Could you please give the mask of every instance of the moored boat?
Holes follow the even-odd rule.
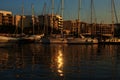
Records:
[[[13,37],[4,36],[0,36],[0,43],[4,43],[11,42],[16,42],[20,39],[19,38]]]
[[[42,37],[40,41],[40,43],[47,44],[60,44],[65,43],[63,44],[67,43],[67,39],[63,38],[59,38],[47,37]]]
[[[45,35],[43,34],[39,35],[29,35],[31,36],[26,35],[19,38],[19,42],[22,43],[28,43],[41,41],[39,40]]]
[[[67,39],[67,43],[70,44],[97,44],[98,42],[98,40],[97,39],[87,38],[70,38],[72,39]]]

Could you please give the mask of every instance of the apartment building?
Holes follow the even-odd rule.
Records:
[[[39,23],[43,28],[44,26],[45,32],[48,32],[48,28],[52,28],[53,30],[53,28],[57,30],[59,30],[63,29],[63,20],[61,16],[59,15],[54,15],[52,16],[51,14],[48,14],[44,15],[39,15],[38,18]]]
[[[32,27],[33,22],[32,17],[31,15],[25,15],[24,14],[23,19],[21,15],[15,15],[14,18],[14,22],[15,26],[20,27],[21,27],[23,23],[23,27]],[[22,20],[23,20],[23,21],[22,22]]]
[[[3,14],[1,12],[0,14],[0,25],[2,25],[2,18]]]
[[[0,25],[13,25],[13,19],[12,12],[8,11],[6,11],[0,10]]]

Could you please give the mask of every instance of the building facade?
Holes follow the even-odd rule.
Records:
[[[88,28],[88,24],[84,22],[81,22],[77,20],[66,20],[68,21],[63,21],[64,27],[65,30],[69,30],[70,32],[83,33],[81,34],[85,33],[89,33],[90,31]]]
[[[8,11],[2,11],[1,9],[0,14],[0,25],[13,25],[13,17],[12,12]]]
[[[21,16],[19,15],[15,15],[14,18],[14,25],[18,27],[22,26],[21,25]]]
[[[79,33],[85,36],[89,36],[100,37],[112,37],[114,33],[113,28],[111,24],[91,24],[83,22],[79,22],[78,24],[78,21],[74,20],[66,20],[68,21],[64,21],[64,28],[65,30],[69,30],[71,32],[76,33],[80,34]],[[77,25],[80,24],[80,26]]]
[[[29,15],[23,16],[23,19],[21,15],[15,15],[14,18],[14,22],[15,26],[20,27],[21,27],[23,23],[23,27],[32,27],[33,22],[32,17],[33,16]],[[22,22],[22,20],[23,20],[23,21]]]
[[[2,18],[3,14],[1,12],[0,14],[0,25],[2,25],[2,20],[3,16]]]
[[[52,16],[51,14],[47,14],[45,15],[40,15],[39,14],[38,19],[40,26],[42,26],[45,32],[48,33],[50,33],[48,31],[50,30],[48,28],[59,30],[63,29],[63,20],[61,16],[59,15],[54,15]]]
[[[65,30],[69,30],[69,31],[73,32],[77,31],[77,25],[75,20],[66,20],[68,21],[63,21],[64,28]]]

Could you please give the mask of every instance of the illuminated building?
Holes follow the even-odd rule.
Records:
[[[30,15],[26,15],[24,16],[23,17],[23,26],[26,27],[32,27],[32,16]],[[14,23],[16,25],[14,26],[21,27],[22,23],[22,16],[20,15],[15,15],[14,19]]]
[[[4,11],[0,10],[0,25],[13,25],[13,19],[12,12],[8,11]]]
[[[48,30],[48,27],[55,28],[53,29],[60,30],[62,27],[63,29],[63,20],[61,16],[59,15],[53,15],[53,16],[49,14],[45,14],[47,15],[40,15],[38,16],[39,24],[44,27],[45,27],[45,32],[49,31]]]
[[[21,24],[21,16],[20,15],[16,15],[15,17],[14,15],[14,22],[15,26],[19,27]]]

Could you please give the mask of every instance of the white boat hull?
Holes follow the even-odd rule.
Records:
[[[50,43],[54,44],[65,43],[63,44],[67,43],[67,40],[63,38],[43,38],[39,41],[42,43],[46,44]]]
[[[68,39],[68,42],[66,43],[71,44],[97,44],[98,42],[98,40],[97,39],[85,38],[71,38],[73,39]]]
[[[98,40],[97,39],[93,39],[81,38],[73,38],[69,39],[65,38],[43,38],[39,41],[42,43],[52,43],[50,44],[55,43],[62,43],[66,44],[64,43],[69,44],[97,44],[98,42]]]
[[[4,36],[0,36],[0,43],[4,43],[11,42],[17,42],[18,40],[18,38],[10,37]]]
[[[19,38],[19,42],[21,43],[25,43],[36,42],[40,41],[41,37],[45,35],[42,34],[40,35],[34,35],[26,36]]]

